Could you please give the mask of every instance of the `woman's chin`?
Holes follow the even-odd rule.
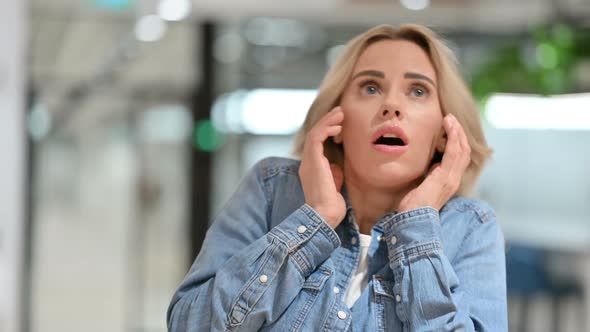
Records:
[[[379,167],[373,170],[369,170],[364,174],[365,182],[369,185],[378,188],[387,188],[394,189],[404,187],[413,182],[421,175],[419,174],[413,174],[405,170],[398,167]]]
[[[374,162],[352,165],[349,164],[353,174],[345,174],[345,178],[352,175],[357,180],[354,182],[359,182],[365,185],[377,188],[397,188],[405,186],[417,180],[424,173],[416,172],[419,167],[411,167],[405,163],[398,161],[391,161],[383,163]]]

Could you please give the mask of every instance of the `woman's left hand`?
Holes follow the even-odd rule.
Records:
[[[470,162],[471,149],[464,131],[460,124],[453,115],[450,114],[444,117],[443,124],[447,137],[447,142],[441,163],[434,164],[423,182],[417,187],[411,191],[403,198],[398,207],[398,212],[408,211],[416,208],[428,206],[432,207],[438,210],[454,195],[460,186],[462,177]]]

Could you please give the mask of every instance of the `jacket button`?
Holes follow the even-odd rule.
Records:
[[[259,281],[262,283],[266,283],[268,280],[268,279],[267,275],[262,275],[259,277]]]
[[[298,233],[302,234],[302,233],[306,232],[307,229],[308,228],[302,225],[297,228]]]
[[[338,311],[337,316],[338,314],[339,319],[343,320],[346,319],[347,315],[344,311]]]
[[[396,236],[392,236],[391,240],[391,244],[393,245],[397,245],[396,244],[398,240]]]

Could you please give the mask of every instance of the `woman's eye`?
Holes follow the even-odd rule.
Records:
[[[426,89],[419,87],[414,87],[413,89],[412,87],[412,92],[413,96],[418,97],[424,97],[428,93]]]
[[[379,91],[378,90],[375,86],[371,85],[369,85],[365,87],[365,92],[368,94],[375,94]]]
[[[377,94],[381,91],[379,89],[379,85],[373,81],[368,81],[360,84],[362,91],[363,94],[372,95]]]

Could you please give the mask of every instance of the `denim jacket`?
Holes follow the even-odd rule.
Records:
[[[208,230],[202,249],[186,277],[173,297],[167,313],[168,330],[173,332],[220,331],[491,331],[496,332],[507,331],[507,312],[504,243],[503,236],[492,209],[481,201],[457,197],[453,198],[439,211],[429,207],[384,216],[371,230],[372,239],[368,254],[368,285],[351,308],[346,307],[343,297],[359,261],[359,232],[349,206],[345,220],[334,230],[305,202],[298,173],[299,161],[280,158],[269,158],[259,162],[249,173]]]

